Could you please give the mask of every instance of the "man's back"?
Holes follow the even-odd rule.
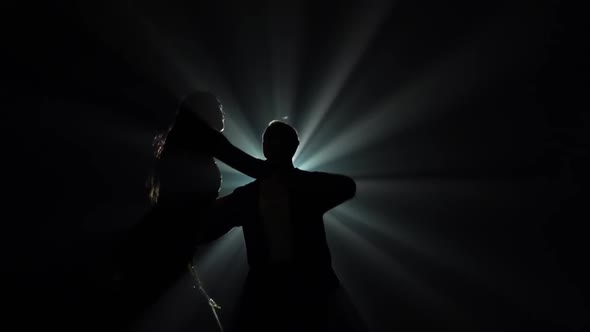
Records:
[[[264,179],[255,181],[237,189],[230,195],[224,198],[223,210],[224,218],[234,226],[243,226],[249,265],[254,276],[274,278],[276,274],[284,272],[297,278],[298,282],[303,282],[318,286],[337,285],[337,280],[331,266],[331,258],[327,242],[323,220],[323,214],[329,210],[354,196],[356,187],[353,180],[344,176],[318,172],[309,172],[291,168],[276,172]]]

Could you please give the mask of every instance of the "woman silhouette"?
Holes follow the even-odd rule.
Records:
[[[174,122],[167,131],[156,136],[154,140],[154,152],[157,162],[148,182],[149,196],[153,205],[151,210],[141,222],[128,234],[118,255],[118,267],[119,287],[126,303],[125,316],[131,310],[138,313],[157,299],[159,295],[187,271],[187,265],[193,257],[197,244],[196,239],[209,218],[209,214],[218,195],[221,183],[221,174],[215,162],[214,157],[247,175],[258,179],[267,173],[265,162],[249,155],[234,146],[223,136],[224,118],[221,104],[214,94],[198,91],[190,94],[182,102],[177,111]]]

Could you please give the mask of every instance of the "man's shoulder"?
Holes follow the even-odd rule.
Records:
[[[331,187],[354,192],[356,191],[356,183],[354,179],[348,176],[339,174],[325,172],[319,171],[306,171],[298,170],[298,175],[296,178],[296,182],[302,185],[318,185]]]
[[[296,170],[292,173],[291,180],[292,185],[299,188],[306,188],[310,189],[315,187],[315,186],[324,182],[324,179],[330,174],[326,173],[317,171],[310,171],[295,169]]]
[[[257,190],[257,188],[259,184],[259,180],[254,180],[256,181],[253,181],[244,185],[238,187],[234,189],[233,193],[236,194],[244,194]]]
[[[302,170],[297,168],[294,171],[294,175],[298,177],[313,177],[318,175],[319,174],[322,172]]]
[[[299,180],[311,180],[321,178],[328,176],[328,177],[333,175],[333,174],[325,172],[317,171],[309,171],[298,169],[296,169],[294,173],[295,178]]]

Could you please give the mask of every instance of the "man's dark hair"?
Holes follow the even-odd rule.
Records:
[[[270,122],[263,135],[263,151],[265,156],[268,160],[283,161],[291,160],[293,157],[298,147],[299,143],[298,133],[292,126],[280,121],[275,120]]]

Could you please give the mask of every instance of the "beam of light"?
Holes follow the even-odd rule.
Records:
[[[477,53],[464,50],[430,69],[421,77],[406,86],[402,91],[383,100],[366,113],[366,117],[344,129],[330,140],[324,143],[302,167],[311,168],[316,168],[352,155],[356,152],[388,137],[398,135],[421,121],[432,121],[451,106],[478,88],[490,77],[481,72],[483,66],[474,59],[472,55]]]
[[[191,264],[198,272],[200,286],[205,290],[208,298],[204,299],[202,295],[195,291],[195,280],[188,269],[184,276],[174,285],[166,291],[159,301],[143,315],[136,325],[140,331],[181,330],[195,321],[201,321],[195,317],[195,312],[200,312],[204,301],[209,310],[215,308],[215,312],[211,316],[218,328],[227,324],[240,292],[240,288],[247,272],[247,266],[241,228],[234,228],[224,236],[206,246],[199,248]],[[223,279],[223,283],[218,282]]]
[[[411,234],[398,225],[393,223],[390,219],[382,215],[378,212],[371,210],[360,204],[352,204],[339,207],[331,211],[332,215],[336,218],[353,220],[361,224],[374,232],[384,235],[389,240],[415,251],[432,259],[433,262],[440,262],[440,253],[439,249],[430,247],[431,244],[419,239],[416,235]]]
[[[213,57],[200,45],[198,40],[189,36],[184,38],[174,35],[164,33],[163,28],[153,21],[148,14],[144,14],[136,8],[127,8],[128,13],[124,14],[126,30],[122,30],[120,33],[132,35],[135,42],[130,45],[118,45],[122,47],[134,47],[123,54],[134,58],[136,52],[141,52],[141,57],[131,59],[133,64],[141,67],[143,71],[154,76],[163,89],[167,89],[170,94],[175,96],[179,102],[187,94],[196,90],[210,91],[217,95],[221,102],[225,113],[225,135],[237,146],[252,155],[260,157],[259,140],[248,123],[239,104],[234,97],[231,86],[221,74]],[[105,40],[118,40],[121,38],[105,38]],[[94,7],[90,6],[87,11],[91,12]]]
[[[448,219],[444,211],[465,209],[465,206],[477,206],[479,211],[495,209],[499,206],[507,206],[511,204],[524,204],[521,197],[532,197],[537,190],[538,183],[525,181],[516,184],[513,180],[452,180],[442,179],[427,181],[407,179],[405,180],[369,180],[357,181],[359,199],[339,207],[331,213],[340,220],[351,220],[350,226],[361,225],[367,228],[374,229],[376,234],[383,234],[391,239],[393,243],[405,246],[427,259],[427,262],[464,280],[466,285],[484,290],[504,299],[510,303],[522,308],[531,307],[530,281],[522,284],[515,283],[514,276],[522,266],[515,266],[503,261],[493,261],[488,258],[482,260],[481,251],[469,251],[459,250],[463,246],[441,236],[433,230],[417,227],[410,234],[399,223],[411,224],[413,219],[420,219],[431,214],[435,218]],[[400,210],[407,205],[419,206],[430,214],[419,213],[412,218],[400,212],[399,220],[379,214],[379,206],[389,206],[388,211],[394,211],[398,205]],[[445,206],[441,206],[441,197],[444,197]],[[435,204],[423,203],[431,201]]]
[[[262,152],[260,138],[256,139],[251,130],[245,128],[249,128],[246,122],[238,120],[240,116],[229,115],[229,110],[226,114],[226,129],[224,130],[224,134],[230,142],[252,156],[259,159],[264,159]],[[222,177],[222,181],[220,191],[220,195],[224,195],[230,192],[237,187],[242,186],[254,180],[246,175],[231,167],[219,160],[217,160],[217,164],[220,170]]]
[[[150,18],[147,14],[143,13],[141,9],[129,3],[124,3],[115,10],[104,4],[89,4],[82,5],[81,12],[85,18],[85,22],[98,32],[105,42],[111,43],[121,41],[114,47],[124,50],[123,54],[130,63],[141,68],[143,72],[155,77],[160,84],[161,88],[178,97],[186,90],[186,87],[195,82],[189,82],[189,77],[183,73],[183,61],[175,55],[176,46],[169,39]],[[95,13],[102,13],[109,16],[107,21],[102,16]],[[106,21],[110,23],[109,27],[104,26]],[[118,26],[118,30],[111,27]]]
[[[224,135],[228,138],[230,142],[247,153],[257,158],[262,158],[261,141],[261,135],[255,135],[253,130],[244,119],[242,115],[234,110],[230,110],[225,113],[226,115]]]
[[[240,245],[240,238],[242,234],[241,228],[234,228],[223,236],[207,246],[205,251],[206,253],[203,257],[199,257],[197,262],[200,269],[207,270],[215,269],[219,268],[219,256],[226,256],[242,249]]]
[[[199,41],[194,39],[176,40],[162,34],[157,26],[149,21],[146,16],[138,22],[144,27],[144,31],[152,42],[153,53],[158,54],[167,64],[160,69],[159,75],[166,86],[173,87],[176,96],[180,99],[186,94],[198,89],[209,91],[217,95],[222,104],[225,115],[225,124],[224,133],[234,144],[248,153],[257,157],[261,155],[258,142],[258,136],[248,123],[239,102],[235,99],[231,86],[220,72],[214,59],[204,51],[205,47],[199,47]]]
[[[388,124],[392,122],[392,117],[390,113],[386,111],[382,111],[368,116],[365,120],[351,128],[345,130],[330,142],[326,144],[318,151],[314,151],[313,156],[300,163],[302,169],[316,169],[320,167],[324,164],[342,157],[349,156],[361,148],[370,144],[373,139],[381,135],[389,133],[383,124]]]
[[[324,81],[318,83],[311,91],[317,91],[316,96],[311,99],[316,101],[310,107],[306,107],[306,117],[301,126],[301,141],[299,150],[294,157],[295,161],[305,151],[307,144],[313,137],[316,130],[330,109],[331,105],[338,96],[349,77],[364,54],[380,27],[389,14],[393,2],[377,2],[354,11],[354,19],[346,20],[347,27],[343,28],[341,36],[346,40],[333,41],[337,48],[331,52],[335,56],[329,59],[325,69],[319,77],[324,77]]]
[[[230,172],[222,173],[222,182],[221,187],[219,193],[219,197],[221,197],[231,193],[235,189],[242,186],[254,181],[253,179],[249,177],[238,172],[234,172]],[[230,166],[224,166],[228,168]]]
[[[411,231],[402,225],[411,223],[407,216],[399,215],[400,221],[393,220],[390,211],[383,211],[375,206],[390,206],[395,197],[403,197],[407,198],[409,190],[415,191],[415,195],[422,195],[427,201],[429,192],[444,190],[444,195],[448,198],[449,194],[455,195],[457,200],[465,201],[467,195],[472,198],[479,196],[472,193],[477,187],[481,192],[481,184],[462,184],[455,181],[435,184],[430,181],[418,181],[414,180],[404,181],[391,180],[387,181],[364,181],[357,181],[357,199],[331,210],[332,217],[344,220],[351,220],[376,233],[382,235],[392,242],[411,250],[427,259],[430,263],[459,272],[464,275],[474,277],[470,270],[479,265],[474,259],[462,253],[452,250],[453,244],[441,242],[442,239],[436,240],[416,231]],[[388,197],[387,201],[379,202],[380,197]],[[374,206],[368,205],[368,201],[372,202]],[[448,188],[453,192],[450,194]]]
[[[217,93],[227,94],[230,90],[219,71],[216,62],[205,50],[195,38],[187,37],[183,39],[178,36],[164,33],[162,27],[153,21],[148,14],[143,14],[138,10],[133,11],[137,14],[126,24],[134,30],[135,34],[143,37],[143,48],[147,54],[156,58],[158,60],[143,63],[144,66],[151,66],[145,70],[153,73],[161,81],[161,85],[168,88],[180,99],[186,94],[196,89],[207,90]]]
[[[122,55],[127,57],[130,64],[137,66],[145,73],[154,78],[160,88],[167,91],[169,95],[175,96],[178,102],[189,93],[196,90],[210,91],[218,96],[221,101],[226,112],[226,133],[237,146],[256,156],[257,149],[251,147],[256,144],[247,143],[243,147],[241,142],[257,142],[257,136],[248,125],[242,109],[234,97],[231,85],[221,73],[214,57],[211,56],[195,37],[188,34],[184,36],[164,32],[165,28],[161,22],[154,22],[153,13],[145,13],[145,8],[140,8],[136,5],[128,4],[118,7],[116,11],[100,5],[85,4],[83,10],[87,17],[87,22],[105,42],[112,43],[120,40],[133,41],[112,46],[123,50]],[[102,27],[104,21],[96,21],[92,13],[106,11],[109,16],[114,12],[119,13],[111,18],[114,23],[124,27],[119,29],[109,29]],[[114,32],[119,35],[113,37]]]
[[[329,213],[325,215],[326,227],[326,232],[331,232],[336,236],[338,240],[349,244],[363,257],[363,261],[371,266],[372,270],[378,271],[376,277],[371,279],[387,280],[387,282],[398,281],[398,289],[408,293],[409,298],[416,296],[421,299],[421,304],[426,304],[431,306],[438,312],[444,311],[446,314],[454,316],[458,314],[456,305],[447,298],[439,294],[428,284],[420,280],[418,276],[412,273],[404,266],[393,257],[385,253],[385,251],[375,246],[372,242],[360,235],[347,223],[343,223],[341,219],[336,218],[333,214]],[[353,220],[353,223],[359,221]],[[351,284],[349,287],[354,288]]]
[[[270,51],[271,76],[272,87],[271,95],[274,112],[274,119],[278,119],[287,121],[291,118],[295,101],[297,83],[298,79],[297,75],[299,71],[299,54],[302,48],[302,25],[301,18],[302,5],[300,1],[283,1],[270,3],[272,15],[269,15]]]
[[[212,305],[217,304],[224,309],[216,308],[215,313],[220,325],[228,320],[231,316],[236,306],[243,282],[248,270],[242,229],[239,227],[231,230],[219,239],[204,247],[200,248],[193,260],[193,266],[196,266],[199,271],[200,278],[207,290],[208,301],[214,299],[214,303],[208,302],[209,306],[213,309]],[[225,281],[221,284],[219,280]]]
[[[196,318],[195,313],[201,312],[204,301],[209,309],[214,310],[212,317],[218,329],[223,330],[223,326],[228,323],[237,300],[238,294],[247,270],[243,241],[239,241],[242,234],[241,229],[234,229],[224,236],[206,247],[199,249],[191,264],[198,271],[199,283],[208,297],[204,300],[202,295],[195,291],[195,279],[190,274],[188,269],[184,276],[177,281],[175,285],[168,289],[156,304],[147,310],[135,324],[138,331],[145,331],[182,330],[196,322],[202,323],[202,319]],[[221,284],[219,280],[225,281]]]
[[[304,154],[305,163],[301,163],[303,169],[313,169],[328,163],[351,157],[356,152],[376,144],[381,140],[399,135],[411,129],[421,122],[431,122],[444,115],[447,111],[479,90],[488,86],[501,76],[512,59],[513,54],[519,47],[506,47],[509,42],[497,37],[503,31],[502,20],[495,20],[477,32],[471,41],[424,68],[421,74],[410,81],[400,91],[392,93],[378,101],[371,107],[362,110],[366,116],[347,127],[342,128],[337,117],[328,118],[326,139],[313,144],[313,156],[309,156],[303,143],[298,155]],[[310,129],[315,127],[313,122],[310,127],[306,127],[303,131],[306,135],[302,141],[306,144],[314,135],[309,135]]]
[[[352,219],[380,234],[384,234],[396,243],[414,251],[441,267],[451,269],[472,280],[488,284],[492,282],[488,273],[489,266],[484,266],[474,252],[468,253],[459,250],[457,244],[440,237],[426,229],[414,225],[411,231],[412,218],[420,217],[415,215],[411,216],[403,212],[404,207],[421,205],[425,210],[437,215],[435,208],[440,208],[440,198],[444,197],[446,203],[445,208],[452,204],[459,206],[471,205],[476,207],[482,201],[486,202],[491,195],[502,195],[506,199],[505,193],[514,192],[518,188],[512,181],[486,180],[476,181],[439,178],[422,180],[409,178],[410,179],[378,179],[357,181],[357,199],[334,210],[337,215]],[[387,206],[394,210],[399,206],[399,220],[392,220],[391,210],[382,210],[382,206]]]
[[[216,63],[209,54],[203,51],[206,48],[200,47],[197,40],[176,41],[173,45],[170,36],[162,36],[157,27],[144,18],[143,23],[154,44],[153,49],[161,58],[166,59],[167,65],[162,67],[160,75],[167,85],[173,87],[176,95],[181,98],[186,94],[198,89],[212,92],[217,95],[222,104],[225,115],[225,124],[224,133],[230,140],[234,144],[246,152],[259,158],[261,155],[257,136],[249,124],[239,103],[234,97],[231,86],[217,68]],[[176,69],[171,73],[170,68]],[[173,82],[169,80],[179,80]]]
[[[187,61],[183,55],[186,51],[181,50],[178,45],[174,43],[171,36],[167,36],[154,24],[147,17],[138,16],[140,28],[146,35],[148,40],[152,42],[151,48],[153,54],[157,56],[163,64],[152,69],[158,71],[156,75],[162,80],[163,85],[168,87],[180,99],[182,95],[197,87],[203,89],[211,84],[209,78],[219,77],[213,74],[212,68],[214,68],[210,63],[207,67],[208,57],[202,54],[192,54],[197,61]],[[203,65],[198,68],[194,68],[196,63]]]

